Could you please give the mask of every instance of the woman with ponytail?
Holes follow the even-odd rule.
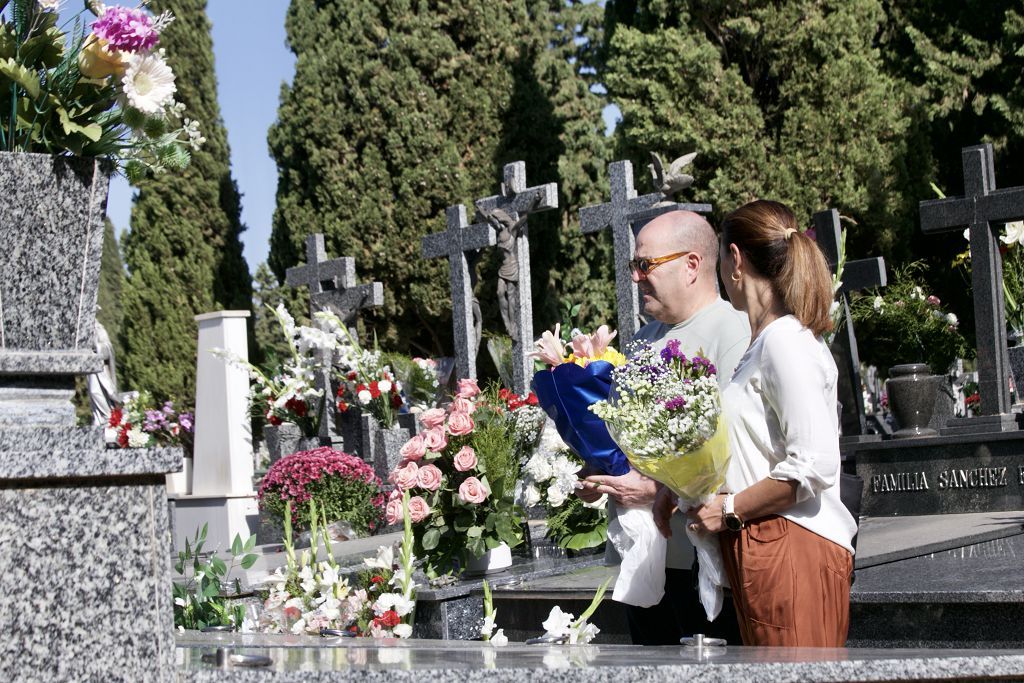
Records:
[[[751,325],[751,343],[722,394],[723,417],[728,430],[731,459],[723,490],[712,502],[690,511],[692,531],[718,534],[745,645],[840,647],[845,644],[849,620],[849,598],[856,522],[841,502],[839,492],[840,461],[836,401],[837,368],[821,336],[832,327],[829,310],[833,296],[829,268],[817,244],[798,230],[793,213],[782,203],[760,200],[742,206],[725,217],[721,230],[720,273],[732,305],[747,314]]]

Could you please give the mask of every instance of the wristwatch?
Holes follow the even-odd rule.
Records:
[[[723,522],[726,528],[732,531],[739,531],[743,529],[746,523],[743,520],[734,510],[734,504],[735,494],[727,494],[723,501]]]

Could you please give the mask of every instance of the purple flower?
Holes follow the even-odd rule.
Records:
[[[172,401],[168,401],[163,405],[162,410],[163,414],[167,416],[171,416],[175,413]]]
[[[93,24],[92,29],[94,34],[107,41],[111,49],[119,51],[132,53],[149,51],[155,46],[159,38],[158,32],[154,29],[151,17],[141,10],[122,7],[108,7],[104,12]]]
[[[667,342],[660,354],[662,359],[665,363],[669,363],[674,359],[679,359],[682,363],[686,363],[686,357],[683,353],[680,347],[680,342],[676,339],[672,339]]]
[[[158,431],[166,426],[166,418],[160,411],[152,410],[145,410],[145,420],[144,418],[143,430],[150,433]]]
[[[663,405],[668,411],[676,411],[685,408],[687,402],[684,396],[677,396],[665,401]]]
[[[192,432],[193,428],[194,420],[192,413],[181,413],[178,418],[178,422],[181,429],[186,432]]]

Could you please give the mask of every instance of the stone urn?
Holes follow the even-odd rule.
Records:
[[[263,432],[269,455],[269,461],[271,465],[283,457],[300,451],[316,449],[321,445],[318,437],[305,437],[299,426],[292,423],[286,422],[276,426],[268,424],[264,426]]]
[[[936,396],[943,378],[932,374],[928,364],[905,364],[892,367],[889,372],[889,378],[886,382],[886,389],[890,409],[899,429],[893,434],[894,438],[913,438],[935,436],[939,433],[929,426],[936,402]]]
[[[470,576],[478,576],[498,573],[512,566],[512,557],[511,550],[507,544],[503,542],[496,547],[487,551],[481,556],[477,558],[470,558],[467,562],[464,573]]]

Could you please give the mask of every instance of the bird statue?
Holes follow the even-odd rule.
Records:
[[[673,161],[666,172],[662,161],[657,153],[651,152],[652,163],[648,165],[654,186],[668,201],[678,192],[690,186],[694,181],[693,176],[680,172],[695,159],[698,153],[694,152],[680,157]]]

